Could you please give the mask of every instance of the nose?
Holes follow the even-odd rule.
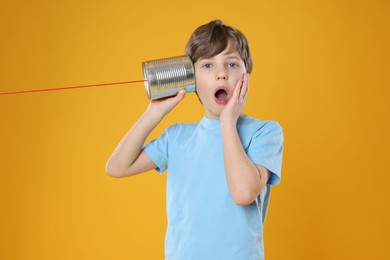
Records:
[[[226,71],[227,70],[220,70],[219,72],[218,70],[217,77],[216,76],[217,80],[226,80],[228,79],[228,75]]]

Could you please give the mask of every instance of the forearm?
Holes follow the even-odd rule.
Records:
[[[108,174],[116,177],[122,177],[131,167],[138,157],[141,152],[146,139],[151,132],[156,127],[163,117],[164,116],[153,114],[151,111],[147,110],[146,111],[133,126],[123,138],[117,146],[108,161],[106,166],[106,170]]]
[[[236,122],[232,121],[232,122],[221,122],[224,157],[224,162],[227,180],[234,202],[239,205],[247,205],[254,201],[260,192],[263,186],[261,180],[259,171],[255,164],[250,159],[247,155],[242,145],[236,126]]]
[[[184,88],[183,90],[179,91],[176,96],[164,99],[151,101],[146,111],[124,137],[118,145],[109,159],[106,166],[106,172],[113,177],[122,177],[137,174],[152,169],[156,166],[148,156],[141,151],[146,139],[151,132],[166,115],[184,98],[186,92]]]

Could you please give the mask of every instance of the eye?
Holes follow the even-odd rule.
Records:
[[[202,67],[206,69],[208,69],[212,67],[212,64],[208,63],[205,63],[205,65],[204,63]]]
[[[235,63],[229,63],[228,66],[230,68],[236,68],[239,66]]]

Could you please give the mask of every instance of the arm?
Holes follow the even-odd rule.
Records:
[[[234,202],[239,205],[247,205],[253,202],[260,193],[262,189],[267,183],[270,173],[267,169],[259,165],[255,165],[248,157],[243,147],[237,131],[236,123],[240,115],[245,104],[247,93],[248,75],[246,74],[243,79],[238,82],[235,88],[232,96],[220,116],[222,133],[222,137],[224,156],[224,162],[227,180]]]
[[[234,202],[239,205],[247,205],[253,202],[260,193],[262,189],[267,183],[270,173],[267,169],[259,165],[255,165],[248,157],[243,147],[236,128],[235,124],[222,123],[222,132],[226,177]]]
[[[147,137],[163,118],[168,113],[185,97],[185,90],[182,90],[174,97],[161,100],[152,100],[144,114],[139,119],[120,142],[109,159],[106,166],[106,172],[113,177],[125,177],[141,173],[155,168],[156,166],[153,162],[142,149],[142,148]]]

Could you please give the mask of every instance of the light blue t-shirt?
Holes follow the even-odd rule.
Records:
[[[283,146],[283,134],[282,129],[277,122],[256,120],[247,116],[239,118],[237,125],[238,132],[245,150],[250,159],[256,164],[266,167],[271,173],[268,183],[261,193],[254,202],[246,206],[239,206],[234,203],[227,183],[224,165],[221,129],[219,120],[213,120],[205,117],[198,123],[184,124],[180,123],[169,127],[159,138],[152,141],[145,146],[144,150],[157,166],[157,171],[161,173],[168,169],[167,182],[167,211],[168,223],[165,241],[165,260],[259,260],[264,258],[263,237],[263,225],[269,199],[270,185],[280,183]]]

